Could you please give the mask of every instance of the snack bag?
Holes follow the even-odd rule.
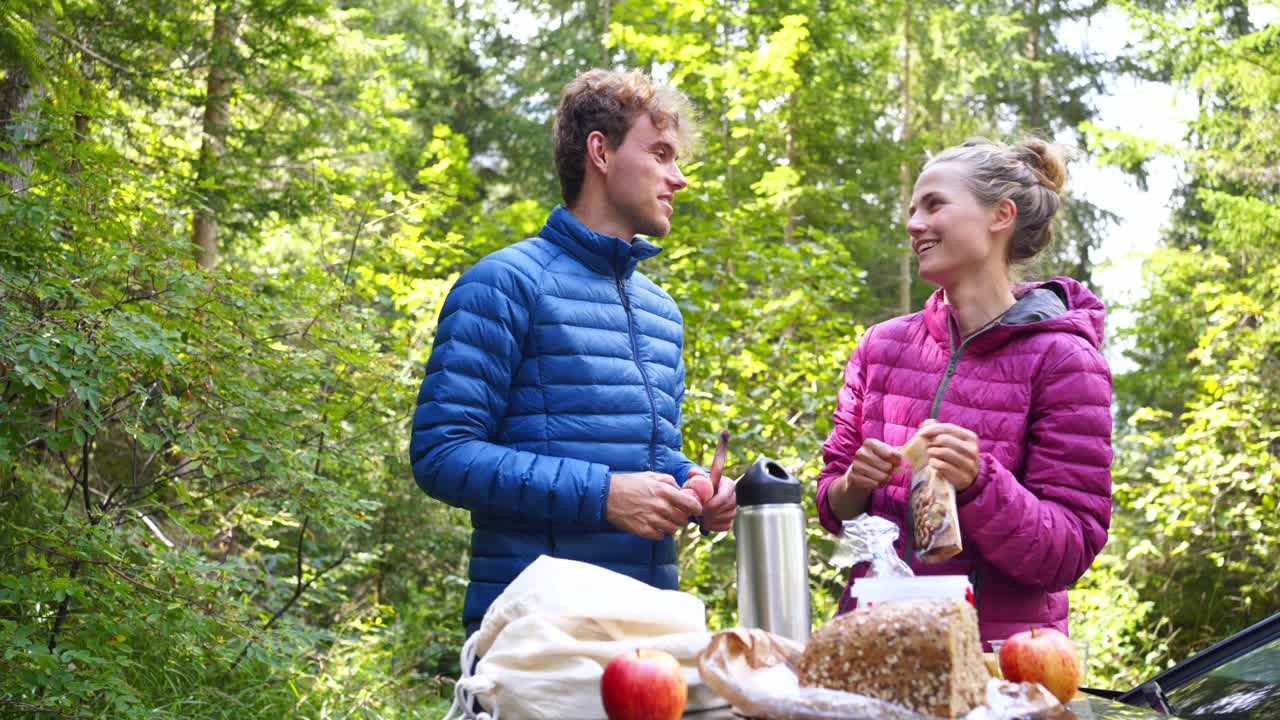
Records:
[[[913,536],[916,557],[925,562],[932,563],[942,562],[960,553],[962,548],[954,487],[929,467],[926,451],[928,443],[917,435],[902,448],[903,455],[912,471],[909,507],[909,523]]]

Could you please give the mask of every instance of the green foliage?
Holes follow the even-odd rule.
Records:
[[[189,233],[193,157],[199,144],[187,102],[200,102],[198,76],[136,77],[115,84],[75,75],[36,107],[41,144],[32,149],[31,191],[0,196],[0,218],[10,238],[0,249],[0,416],[0,489],[7,509],[0,523],[0,645],[5,648],[0,694],[6,707],[82,716],[328,717],[337,702],[350,717],[437,717],[449,690],[439,678],[456,674],[457,616],[468,540],[457,512],[428,504],[409,478],[402,442],[418,373],[450,272],[423,275],[422,260],[466,263],[449,233],[450,215],[473,192],[466,147],[447,127],[425,128],[431,143],[415,151],[399,81],[385,70],[402,44],[394,37],[364,35],[365,13],[291,4],[245,5],[234,128],[218,176],[228,197],[219,270],[197,270]],[[151,63],[198,62],[200,37],[166,21],[201,23],[199,16],[159,16],[155,8],[81,5],[59,34],[79,36],[103,14],[123,14],[128,32],[162,23]],[[86,129],[58,111],[62,102],[95,121]],[[98,47],[125,52],[128,42],[108,34]],[[53,58],[67,46],[51,42],[41,54]]]
[[[1193,3],[1171,16],[1131,8],[1147,36],[1148,66],[1201,95],[1201,113],[1192,124],[1192,142],[1168,149],[1186,164],[1189,177],[1164,246],[1146,260],[1144,296],[1132,308],[1137,321],[1126,333],[1137,370],[1117,382],[1120,417],[1112,542],[1100,564],[1108,570],[1097,586],[1119,585],[1124,606],[1139,609],[1146,622],[1124,640],[1144,660],[1118,676],[1131,682],[1274,613],[1280,579],[1273,570],[1280,534],[1275,475],[1280,457],[1280,352],[1280,233],[1280,178],[1277,174],[1276,109],[1280,104],[1275,27],[1252,30],[1246,17],[1219,3]],[[1154,146],[1146,140],[1099,130],[1110,144],[1109,159],[1123,166],[1142,159]]]
[[[1212,6],[1188,5],[1180,22],[1133,8],[1145,37],[1145,72],[1179,79],[1206,98],[1192,145],[1166,149],[1089,124],[1101,60],[1063,47],[1054,29],[1097,12],[1097,4],[790,2],[758,5],[682,0],[641,3],[454,3],[395,0],[244,0],[219,6],[237,19],[233,40],[214,48],[215,6],[169,1],[10,2],[0,13],[0,82],[30,81],[17,122],[0,128],[0,177],[29,184],[0,191],[0,654],[0,712],[91,717],[440,717],[457,675],[469,537],[466,513],[427,499],[412,482],[406,455],[408,421],[441,302],[459,273],[484,254],[535,232],[558,196],[547,131],[559,88],[582,68],[598,64],[643,67],[689,93],[703,118],[702,149],[685,165],[692,187],[679,197],[676,227],[650,271],[678,299],[686,321],[685,451],[705,462],[722,427],[731,431],[730,475],[766,454],[807,479],[816,475],[844,362],[867,326],[898,312],[902,182],[928,154],[974,133],[1008,137],[1030,127],[1083,133],[1103,158],[1139,172],[1155,150],[1176,152],[1193,172],[1167,248],[1151,258],[1131,340],[1139,371],[1119,379],[1114,541],[1073,594],[1074,626],[1092,640],[1093,684],[1127,684],[1221,635],[1223,615],[1243,622],[1266,614],[1277,588],[1267,560],[1276,556],[1277,344],[1276,41],[1274,27],[1254,31]],[[706,601],[711,628],[731,626],[737,617],[732,536],[680,535],[683,586]],[[1069,202],[1064,250],[1047,264],[1085,276],[1106,215]],[[814,622],[831,616],[845,578],[827,565],[832,539],[813,522],[809,538]],[[230,111],[220,154],[201,156],[210,65],[230,78]],[[204,208],[218,219],[216,268],[196,268],[190,217]],[[903,143],[902,80],[911,84],[910,143]],[[932,288],[917,281],[907,287],[916,306]]]

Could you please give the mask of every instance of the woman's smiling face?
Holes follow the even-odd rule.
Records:
[[[996,237],[991,230],[998,206],[988,207],[983,205],[965,182],[965,174],[970,169],[965,162],[942,162],[927,167],[917,180],[914,188],[907,226],[912,248],[918,259],[921,278],[945,287],[953,284],[956,279],[970,273],[987,273],[995,269],[992,265],[998,263],[1002,270],[1006,264],[1005,249],[1006,239]]]

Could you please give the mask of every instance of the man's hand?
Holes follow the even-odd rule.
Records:
[[[969,488],[976,479],[980,466],[978,438],[976,434],[966,428],[952,424],[926,420],[917,434],[927,440],[927,452],[930,466],[959,492]]]
[[[722,532],[730,529],[736,516],[736,481],[722,476],[718,487],[714,488],[714,495],[703,505],[702,518],[702,529],[711,532]],[[689,469],[688,478],[691,483],[695,476],[708,477],[707,472],[697,466]]]
[[[651,472],[611,474],[606,514],[608,521],[621,530],[653,540],[660,540],[666,535],[671,534],[687,523],[689,516],[703,514],[703,505],[690,493],[683,492],[670,475]]]

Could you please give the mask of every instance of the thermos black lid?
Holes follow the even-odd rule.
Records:
[[[749,506],[771,504],[799,504],[802,500],[802,487],[797,479],[777,462],[761,455],[737,482],[736,489],[736,498],[738,506]]]

